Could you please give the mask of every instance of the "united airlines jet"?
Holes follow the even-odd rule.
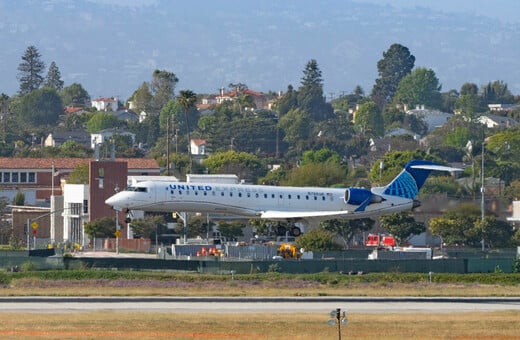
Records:
[[[349,188],[299,187],[234,184],[200,183],[144,181],[131,186],[107,199],[106,204],[125,211],[138,210],[149,212],[192,212],[225,214],[250,218],[257,218],[294,223],[301,222],[307,225],[315,225],[321,221],[332,219],[353,219],[371,217],[408,210],[419,205],[414,199],[432,170],[453,172],[462,170],[422,160],[412,160],[403,169],[387,186],[369,189],[353,187]]]

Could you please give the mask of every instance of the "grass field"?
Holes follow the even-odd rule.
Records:
[[[426,275],[395,273],[349,277],[332,273],[322,273],[314,275],[297,275],[271,274],[229,277],[221,275],[209,275],[87,270],[76,271],[0,273],[0,296],[13,296],[47,295],[54,296],[258,296],[498,296],[520,296],[520,274],[454,275],[437,275],[431,283]],[[298,313],[292,314],[277,313],[269,314],[242,313],[238,314],[190,313],[79,312],[63,313],[0,313],[0,338],[5,339],[183,339],[338,339],[338,327],[327,325],[328,313]],[[444,313],[432,314],[407,312],[402,314],[348,314],[348,324],[341,327],[342,339],[520,339],[520,311],[498,312]]]
[[[45,314],[37,316],[30,314],[10,314],[0,313],[0,337],[10,339],[154,339],[162,338],[180,339],[338,339],[338,326],[327,326],[328,314],[278,314],[274,315],[258,314],[169,314],[96,312],[92,313]],[[437,314],[348,314],[348,324],[341,327],[342,339],[520,339],[520,312]]]

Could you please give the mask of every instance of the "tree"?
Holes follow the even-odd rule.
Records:
[[[20,109],[19,116],[23,121],[35,126],[56,124],[60,115],[63,113],[63,107],[61,99],[55,90],[51,88],[42,88],[40,89],[32,90],[31,92],[23,96],[20,101]]]
[[[141,86],[133,93],[130,100],[132,101],[135,108],[139,112],[143,111],[148,112],[152,107],[153,96],[150,90],[150,86],[147,82],[143,82]]]
[[[243,229],[245,228],[245,224],[242,222],[238,221],[234,221],[229,223],[224,221],[219,221],[218,225],[218,229],[222,236],[226,237],[229,240],[236,240],[238,237],[243,236]]]
[[[320,224],[326,230],[334,233],[339,236],[343,239],[345,248],[348,248],[348,243],[352,240],[354,236],[360,232],[367,231],[373,226],[375,221],[369,218],[365,218],[361,219],[354,219],[350,220],[346,219],[334,219],[325,221]]]
[[[478,113],[485,111],[485,109],[482,103],[481,97],[476,94],[471,93],[465,94],[460,96],[455,103],[455,109],[461,113],[465,118],[471,122],[475,122],[478,117]]]
[[[81,84],[77,83],[74,83],[69,86],[63,88],[59,93],[62,100],[64,106],[87,106],[90,102],[90,96],[87,91],[83,88]]]
[[[189,90],[180,90],[180,94],[177,98],[177,101],[183,109],[184,113],[185,122],[187,130],[187,138],[189,147],[188,148],[188,154],[190,159],[189,168],[188,170],[190,174],[192,171],[192,156],[191,147],[190,127],[189,123],[188,114],[195,106],[197,99],[196,95],[193,91]]]
[[[377,67],[379,76],[372,90],[371,96],[373,101],[377,103],[378,107],[381,109],[387,104],[391,102],[399,83],[403,77],[410,73],[414,66],[415,58],[410,52],[408,48],[399,44],[392,44],[388,50],[383,53],[383,58],[377,62]]]
[[[287,180],[282,181],[281,184],[291,186],[313,186],[326,187],[339,184],[344,185],[347,174],[347,167],[338,163],[332,162],[327,162],[323,163],[310,163],[293,168],[287,175]]]
[[[363,134],[377,136],[383,136],[384,132],[384,122],[382,114],[379,108],[375,102],[370,101],[365,103],[360,106],[355,115],[355,125]]]
[[[296,240],[295,245],[298,249],[302,248],[306,251],[324,251],[337,250],[342,249],[340,245],[334,242],[334,234],[321,228],[315,228],[315,229],[308,231],[300,236]]]
[[[162,108],[166,103],[174,98],[175,88],[176,85],[179,80],[174,73],[164,70],[160,70],[156,69],[153,73],[152,81],[150,87],[151,92],[153,96],[152,107],[155,112],[160,112]]]
[[[321,71],[319,68],[316,60],[312,59],[307,64],[303,72],[305,74],[302,78],[300,87],[297,94],[298,107],[308,113],[314,121],[321,121],[330,117],[332,113],[332,107],[326,103],[323,94],[323,81]]]
[[[165,218],[161,215],[156,215],[152,216],[147,214],[144,218],[133,219],[130,225],[132,229],[134,238],[145,238],[154,239],[156,235],[157,230],[165,224]]]
[[[289,85],[286,92],[282,96],[278,98],[274,104],[274,108],[278,113],[280,117],[284,116],[288,112],[293,109],[297,108],[298,101],[297,96],[297,92],[294,90],[292,85]]]
[[[311,126],[311,117],[307,112],[300,109],[292,109],[287,114],[280,118],[279,125],[285,133],[283,140],[287,142],[292,148],[296,149],[297,153],[301,153],[303,149],[303,143],[310,135],[312,127]]]
[[[392,214],[384,215],[380,217],[381,226],[395,237],[399,243],[405,240],[412,235],[418,235],[426,230],[424,223],[416,222],[414,218],[407,212],[401,212]]]
[[[28,93],[39,88],[43,82],[44,78],[42,74],[45,68],[44,62],[40,59],[41,56],[38,50],[35,46],[31,45],[26,50],[22,58],[23,62],[19,64],[18,69],[19,73],[18,78],[20,85],[19,93],[23,95]]]
[[[64,83],[61,79],[61,74],[55,62],[53,61],[50,65],[46,76],[44,85],[45,87],[49,87],[54,89],[57,91],[61,91],[63,88]]]
[[[25,204],[25,194],[23,193],[24,192],[18,191],[13,199],[13,204],[16,206],[24,206]]]
[[[67,179],[67,183],[72,184],[88,184],[89,182],[89,166],[87,163],[83,163],[85,164],[78,165],[69,175]]]
[[[486,85],[482,87],[482,100],[484,105],[491,104],[506,104],[514,102],[514,98],[508,88],[507,84],[501,81],[497,80],[493,82],[490,82]]]
[[[84,231],[91,239],[113,237],[116,230],[116,224],[114,218],[106,217],[101,218],[84,224]]]
[[[472,203],[464,203],[447,212],[441,217],[431,219],[429,223],[429,228],[433,235],[441,236],[443,243],[450,245],[475,245],[479,244],[482,235],[475,228],[475,224],[481,217],[481,213],[479,207]]]
[[[238,152],[230,150],[231,151],[213,153],[204,160],[203,161],[203,165],[208,169],[209,173],[230,173],[235,174],[242,179],[247,179],[254,183],[257,178],[265,173],[265,169],[258,157],[254,155],[243,152]]]
[[[116,127],[120,125],[119,119],[114,115],[110,113],[99,112],[92,117],[92,118],[88,120],[87,125],[87,131],[91,133],[95,133],[103,130]]]
[[[414,107],[417,105],[424,105],[433,108],[440,108],[441,104],[441,86],[433,70],[424,68],[417,68],[409,74],[405,75],[399,83],[393,100],[395,103],[406,104],[410,107]]]
[[[476,84],[472,83],[464,83],[461,87],[460,91],[460,95],[466,95],[470,94],[477,95],[478,93],[478,87]]]

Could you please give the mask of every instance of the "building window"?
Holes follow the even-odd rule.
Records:
[[[34,172],[29,172],[28,175],[28,183],[36,183],[36,176]]]
[[[20,182],[22,183],[26,183],[27,181],[27,173],[23,172],[21,173],[20,174]]]
[[[84,200],[83,203],[83,212],[84,214],[88,214],[88,200]]]
[[[3,175],[3,182],[6,183],[10,183],[11,181],[11,173],[9,172],[4,172]]]
[[[14,172],[11,174],[12,178],[11,179],[13,183],[18,183],[19,179],[19,174],[18,172]]]

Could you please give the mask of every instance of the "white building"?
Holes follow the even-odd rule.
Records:
[[[84,232],[84,224],[89,222],[89,186],[81,184],[64,184],[63,205],[63,242],[70,242],[79,244],[83,247],[87,246],[89,242],[88,236]]]
[[[96,108],[99,111],[117,111],[118,109],[118,99],[117,97],[114,97],[110,98],[99,98],[91,101],[91,106]]]

